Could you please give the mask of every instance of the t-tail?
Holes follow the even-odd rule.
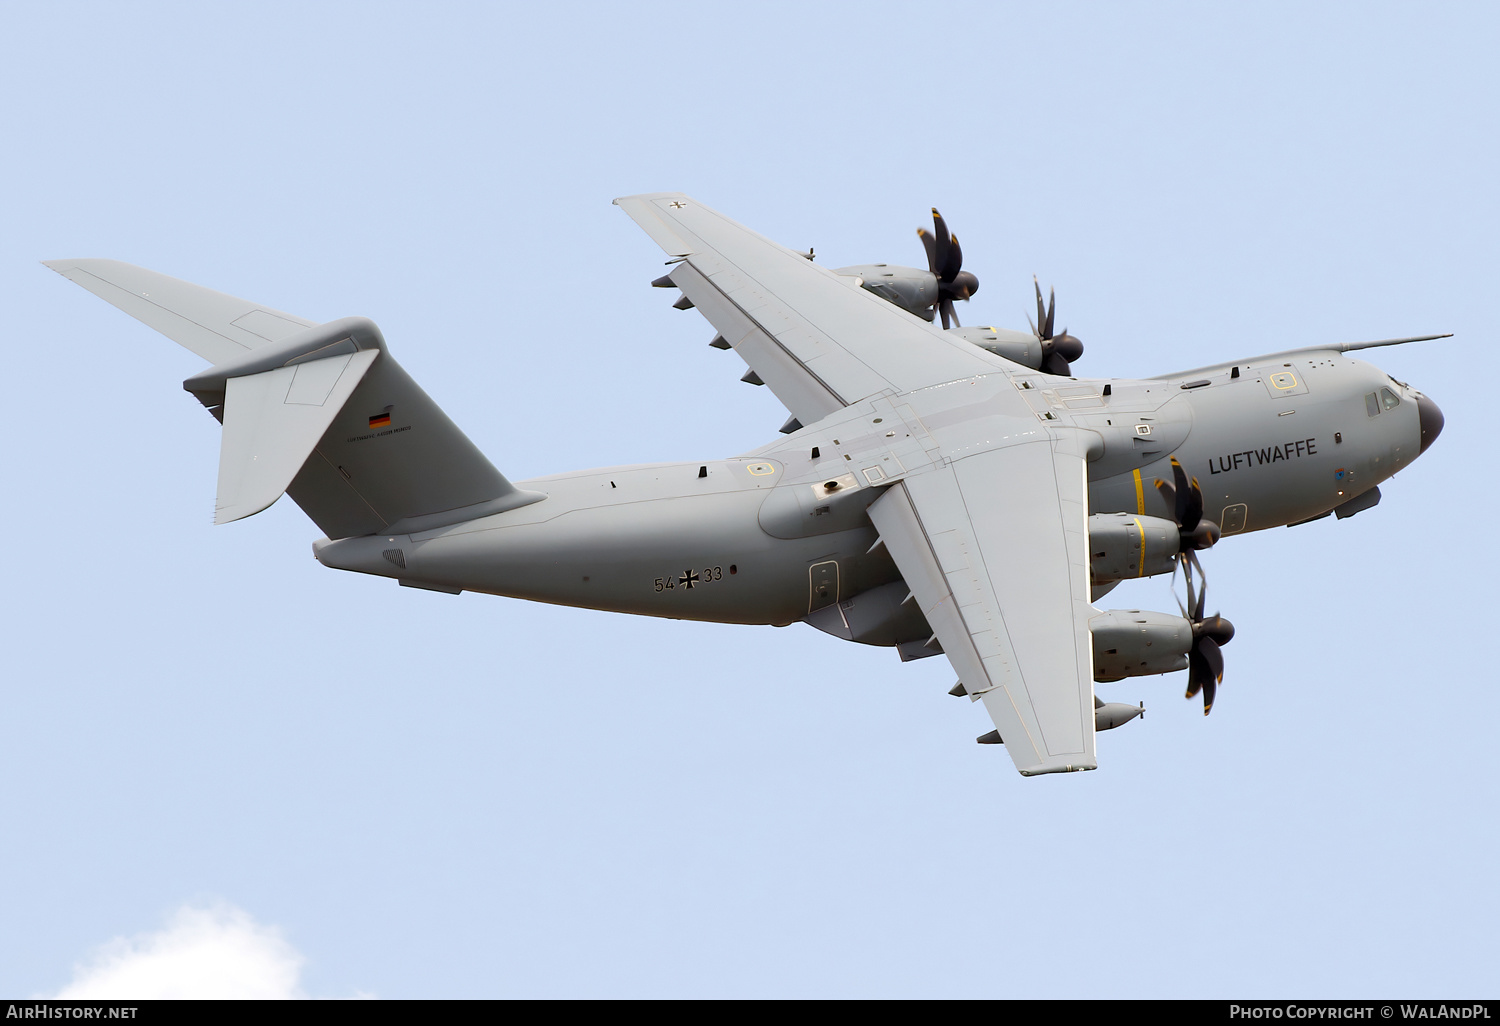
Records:
[[[378,327],[367,318],[351,317],[319,324],[115,260],[84,259],[49,261],[46,265],[212,363],[211,367],[185,380],[184,385],[223,425],[214,523],[227,523],[263,511],[286,492],[330,539],[431,529],[508,510],[544,498],[543,494],[516,489],[392,358]]]

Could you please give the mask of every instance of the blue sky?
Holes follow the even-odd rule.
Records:
[[[258,5],[8,6],[0,53],[0,295],[6,311],[9,411],[0,765],[0,993],[55,994],[110,959],[166,950],[209,920],[273,945],[245,957],[300,994],[388,996],[1447,996],[1494,991],[1496,802],[1488,601],[1495,352],[1497,16],[1485,5],[944,5],[941,15],[908,5]],[[923,261],[913,230],[939,205],[983,285],[962,320],[1023,327],[1033,274],[1058,289],[1059,318],[1088,347],[1079,374],[1147,375],[1290,347],[1449,330],[1455,339],[1368,354],[1443,406],[1445,434],[1361,516],[1234,538],[1210,554],[1211,598],[1238,627],[1213,717],[1181,698],[1181,675],[1100,686],[1105,698],[1147,702],[1147,718],[1100,738],[1098,773],[1023,781],[1001,751],[972,744],[991,724],[958,699],[944,659],[910,663],[812,631],[679,623],[408,589],[319,567],[309,553],[317,531],[290,501],[234,526],[211,527],[218,427],[179,386],[198,359],[40,266],[52,257],[112,256],[316,319],[372,316],[403,364],[512,480],[594,465],[733,455],[769,440],[787,414],[658,289],[662,255],[609,199],[678,188],[826,264]],[[1105,603],[1174,609],[1165,581],[1150,581]]]

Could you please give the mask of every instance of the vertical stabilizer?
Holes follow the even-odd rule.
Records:
[[[215,515],[215,524],[229,523],[261,511],[273,504],[291,483],[332,422],[381,353],[374,349],[227,379]]]
[[[546,498],[542,493],[522,491],[509,482],[391,356],[375,323],[359,317],[320,324],[116,260],[77,259],[46,262],[51,268],[214,364],[183,383],[223,424],[215,523],[228,523],[268,508],[285,490],[331,539],[385,532],[429,529],[503,511]]]

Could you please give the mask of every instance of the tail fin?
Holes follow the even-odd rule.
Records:
[[[545,497],[513,486],[390,356],[377,326],[364,318],[348,318],[319,325],[134,266],[104,259],[48,262],[51,267],[216,365],[183,383],[223,424],[215,523],[227,523],[266,509],[285,491],[330,538],[428,529],[504,511]]]

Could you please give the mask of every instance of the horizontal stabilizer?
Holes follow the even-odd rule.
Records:
[[[227,379],[215,517],[215,524],[229,523],[261,511],[273,504],[287,488],[381,352],[377,350],[364,350]]]
[[[50,268],[215,365],[224,363],[274,341],[278,342],[317,323],[121,261],[102,259],[72,259],[43,262]]]

